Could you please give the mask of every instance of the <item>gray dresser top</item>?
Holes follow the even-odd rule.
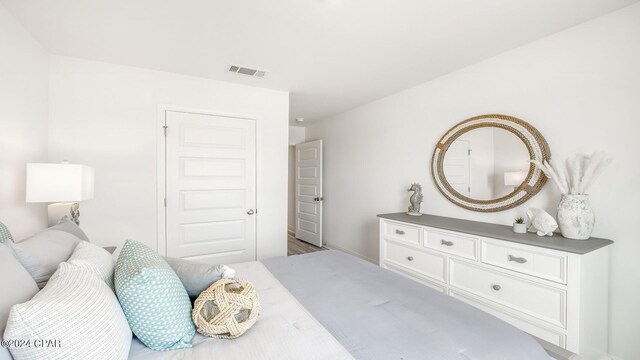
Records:
[[[533,233],[522,234],[514,233],[511,226],[500,225],[466,220],[424,214],[421,216],[411,216],[404,213],[379,214],[378,217],[381,218],[447,230],[503,240],[518,243],[579,254],[585,254],[600,248],[613,244],[612,240],[597,238],[593,237],[587,240],[575,240],[567,239],[558,234],[550,237],[548,236],[541,237]]]

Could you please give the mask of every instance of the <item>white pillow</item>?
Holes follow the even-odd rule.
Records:
[[[114,291],[114,286],[113,279],[115,262],[111,254],[103,248],[85,241],[81,241],[74,250],[73,253],[67,262],[74,265],[81,267],[90,271],[97,275]]]
[[[127,359],[131,344],[132,334],[116,296],[100,277],[88,270],[78,266],[62,262],[45,287],[29,301],[13,306],[10,312],[4,336],[4,340],[25,340],[34,339],[54,340],[47,343],[42,343],[32,346],[10,347],[11,353],[16,360],[29,359]]]

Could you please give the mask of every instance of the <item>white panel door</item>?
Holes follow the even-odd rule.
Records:
[[[255,120],[173,111],[166,111],[166,118],[166,247],[168,256],[190,259],[210,263],[229,263],[256,260],[256,139]]]
[[[470,185],[470,144],[468,140],[454,140],[450,146],[443,161],[443,171],[451,187],[461,194],[465,196],[469,197],[471,192]]]
[[[296,238],[310,243],[319,247],[322,247],[322,140],[313,141],[296,145],[296,227],[295,232]]]

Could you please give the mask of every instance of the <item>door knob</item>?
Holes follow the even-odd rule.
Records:
[[[496,291],[497,291],[501,290],[501,286],[496,284],[494,285],[492,285],[492,289]]]
[[[315,196],[314,201],[321,201],[324,199],[321,197],[316,197]]]
[[[250,210],[247,210],[247,214],[250,215],[252,215],[256,212],[252,209],[248,209]]]

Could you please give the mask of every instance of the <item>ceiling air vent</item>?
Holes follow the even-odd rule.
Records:
[[[265,76],[267,72],[259,70],[240,66],[234,65],[230,65],[228,69],[229,72],[255,77],[261,78]]]

